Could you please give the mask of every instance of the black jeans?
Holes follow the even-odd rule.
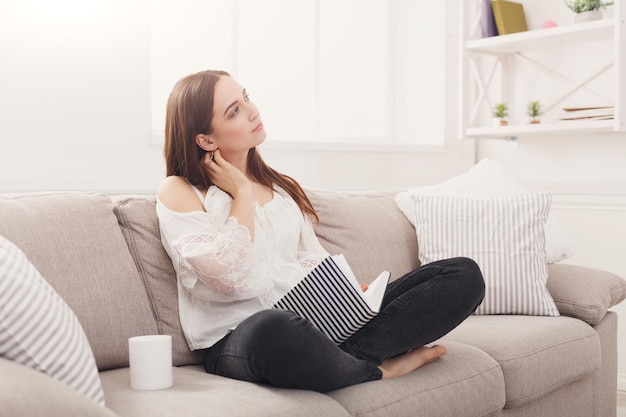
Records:
[[[337,345],[307,321],[291,312],[279,310],[263,310],[246,319],[233,331],[207,350],[205,368],[207,372],[236,379],[273,385],[277,387],[306,389],[322,392],[381,378],[383,374],[378,367],[384,360],[435,341],[464,321],[481,304],[484,294],[484,282],[478,265],[469,258],[453,258],[424,265],[389,284],[384,297],[380,313],[370,322],[342,344]]]

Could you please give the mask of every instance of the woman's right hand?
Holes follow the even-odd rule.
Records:
[[[230,215],[236,218],[240,225],[246,226],[250,232],[251,240],[254,241],[255,232],[254,223],[254,199],[252,191],[252,185],[248,178],[237,168],[222,157],[219,149],[213,153],[213,158],[209,152],[204,156],[203,163],[209,174],[211,181],[218,187],[229,194],[233,199]]]
[[[206,153],[203,159],[203,164],[209,174],[211,181],[222,190],[230,194],[234,198],[243,193],[251,196],[252,190],[251,184],[247,177],[238,169],[223,158],[219,149],[215,151]]]

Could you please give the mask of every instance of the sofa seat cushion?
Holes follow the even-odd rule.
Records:
[[[592,327],[582,321],[568,317],[500,316],[472,316],[443,338],[442,343],[459,342],[474,346],[487,353],[499,363],[504,375],[506,390],[506,408],[515,408],[534,401],[563,386],[583,378],[599,368],[601,359],[601,347],[598,335]]]
[[[106,371],[100,374],[107,402],[107,406],[122,417],[144,417],[175,416],[194,417],[217,416],[260,417],[264,416],[289,417],[319,416],[330,417],[349,417],[348,412],[337,402],[325,395],[310,391],[281,389],[236,380],[208,374],[199,365],[173,368],[173,386],[169,389],[150,391],[136,391],[130,389],[129,368]]]
[[[452,342],[446,343],[448,353],[438,360],[423,367],[414,372],[399,378],[370,382],[333,391],[329,395],[344,406],[353,416],[366,417],[411,416],[438,417],[461,416],[468,417],[492,415],[503,408],[505,400],[503,375],[497,362],[487,354],[471,346]]]
[[[100,405],[66,385],[41,372],[6,359],[0,358],[0,417],[119,417],[112,410]]]

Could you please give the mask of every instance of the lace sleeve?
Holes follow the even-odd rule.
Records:
[[[177,229],[181,229],[181,222],[187,233],[180,233],[170,243],[174,253],[179,278],[183,286],[198,297],[212,301],[227,302],[254,298],[271,291],[273,285],[266,273],[265,262],[258,256],[257,249],[251,239],[248,229],[238,223],[234,217],[229,217],[224,225],[219,228],[209,221],[197,217],[209,217],[206,213],[198,214],[195,219],[190,216],[177,220]]]
[[[320,263],[325,257],[329,256],[329,254],[322,246],[314,231],[313,226],[308,218],[303,221],[299,245],[298,258],[302,267],[308,269],[312,269]]]

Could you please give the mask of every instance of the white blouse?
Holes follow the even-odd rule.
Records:
[[[180,321],[187,341],[192,350],[210,347],[244,319],[261,310],[269,308],[321,261],[328,255],[315,236],[311,222],[301,211],[293,199],[281,189],[274,191],[272,200],[262,206],[257,203],[255,209],[255,238],[253,243],[248,229],[238,223],[237,219],[229,216],[233,198],[216,186],[211,186],[205,197],[194,187],[206,211],[182,213],[169,210],[157,197],[156,210],[159,221],[162,243],[172,262],[177,274]]]

